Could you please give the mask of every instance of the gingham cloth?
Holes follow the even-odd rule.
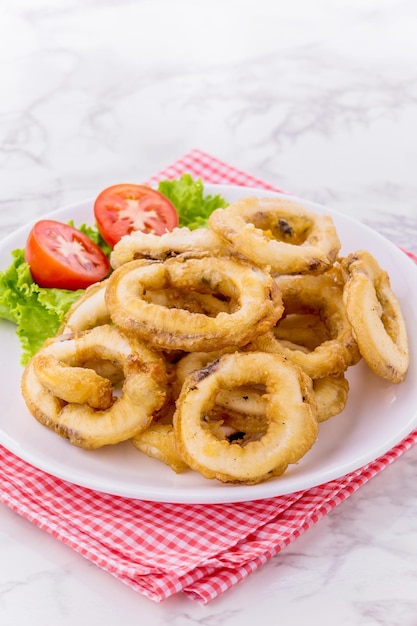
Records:
[[[178,592],[202,603],[207,603],[239,582],[267,561],[414,445],[417,441],[417,429],[383,456],[360,469],[341,478],[302,492],[252,502],[212,505],[175,504],[150,502],[109,495],[78,486],[54,477],[30,465],[0,446],[0,501],[146,597],[159,602]],[[149,182],[154,183],[163,178],[174,178],[186,171],[208,183],[224,183],[273,189],[273,187],[198,150],[194,150],[152,178]]]

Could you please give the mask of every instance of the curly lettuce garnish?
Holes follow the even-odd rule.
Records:
[[[211,213],[218,208],[225,208],[228,203],[220,194],[214,195],[204,193],[204,186],[201,179],[193,179],[190,174],[185,173],[178,179],[160,181],[157,189],[163,194],[173,203],[177,210],[179,217],[179,226],[186,226],[192,230],[201,227],[207,226],[207,221]]]
[[[84,290],[73,291],[40,287],[33,281],[30,271],[29,265],[24,261],[24,249],[17,249],[12,252],[13,261],[5,271],[0,272],[0,317],[15,323],[17,327],[16,332],[22,347],[21,363],[26,364],[29,359],[43,344],[46,338],[55,335],[67,310],[79,297]]]

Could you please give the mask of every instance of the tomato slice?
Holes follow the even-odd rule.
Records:
[[[119,184],[104,189],[95,200],[94,211],[97,226],[103,239],[112,247],[124,236],[135,230],[153,233],[159,235],[172,230],[178,225],[178,215],[174,205],[161,193],[145,185],[131,184]]]
[[[103,251],[88,236],[69,225],[53,220],[41,220],[34,225],[27,238],[25,249],[25,260],[29,264],[33,280],[41,287],[59,288],[73,290],[85,288],[92,284],[101,280],[106,277],[110,269],[109,261]]]

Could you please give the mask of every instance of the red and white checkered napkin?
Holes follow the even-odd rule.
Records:
[[[33,467],[0,446],[0,500],[21,515],[48,532],[129,586],[158,603],[179,591],[205,604],[239,582],[263,564],[415,444],[417,440],[417,429],[381,458],[342,478],[302,492],[252,502],[214,505],[191,505],[148,502],[104,494],[63,481]],[[266,186],[263,182],[231,167],[195,149],[183,158],[153,178],[152,183],[162,178],[175,177],[185,171],[210,183],[223,183],[262,187]]]

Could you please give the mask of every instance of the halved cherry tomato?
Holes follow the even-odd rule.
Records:
[[[36,223],[31,230],[27,239],[25,249],[25,260],[30,266],[30,270],[34,281],[40,286],[73,290],[82,289],[105,278],[110,270],[109,261],[104,253],[88,236],[69,225],[53,220],[41,220]]]
[[[161,193],[145,185],[131,184],[119,184],[104,189],[95,200],[94,211],[97,226],[103,239],[112,247],[124,236],[135,230],[153,233],[159,235],[172,230],[178,225],[178,215],[174,205]]]

